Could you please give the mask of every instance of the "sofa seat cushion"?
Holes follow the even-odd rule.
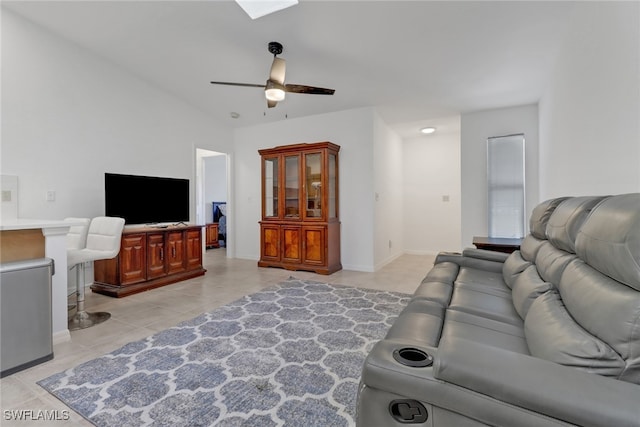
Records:
[[[475,287],[484,287],[492,289],[495,291],[499,291],[507,295],[511,295],[511,289],[506,284],[503,278],[502,271],[496,272],[483,270],[481,269],[466,267],[461,267],[455,282],[455,286],[462,284],[471,285]]]
[[[525,320],[525,335],[530,351],[533,356],[548,360],[560,364],[584,370],[588,372],[618,378],[625,368],[625,363],[620,356],[606,343],[591,334],[575,322],[567,310],[557,291],[551,290],[534,301],[529,310]]]
[[[428,346],[437,347],[440,339],[445,313],[445,309],[439,304],[432,301],[421,299],[413,299],[405,308],[394,322],[386,335],[386,339],[397,340],[419,346]]]
[[[441,338],[442,340],[448,337],[460,338],[508,350],[514,352],[524,354],[530,354],[525,338],[524,333],[523,324],[519,325],[510,324],[469,313],[450,309],[446,311],[444,325]]]
[[[500,289],[489,287],[461,283],[456,285],[449,307],[450,310],[461,311],[502,322],[518,325],[522,325],[522,319],[514,307],[511,295],[505,293]]]

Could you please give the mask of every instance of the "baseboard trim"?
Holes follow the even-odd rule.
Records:
[[[52,342],[54,346],[58,344],[66,342],[71,341],[71,337],[70,333],[68,329],[64,329],[66,330],[59,331],[52,334]]]
[[[374,267],[369,265],[365,266],[363,265],[359,265],[343,264],[343,270],[357,271],[364,272],[375,272],[375,268]]]
[[[405,249],[404,254],[413,255],[424,255],[435,256],[442,251],[417,250],[406,250]]]
[[[375,271],[379,270],[388,264],[392,262],[404,254],[402,252],[393,255],[376,264],[375,267]]]

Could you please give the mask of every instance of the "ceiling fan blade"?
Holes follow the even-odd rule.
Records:
[[[251,87],[265,88],[265,84],[255,84],[245,83],[225,82],[212,81],[209,83],[213,84],[226,85],[234,86]]]
[[[297,93],[312,94],[329,95],[333,95],[335,91],[334,89],[330,89],[310,86],[302,85],[290,84],[286,84],[285,87],[286,92]]]
[[[284,84],[286,65],[285,60],[274,56],[274,60],[271,67],[269,80],[274,81],[282,85]]]
[[[277,101],[275,101],[267,100],[267,104],[268,108],[271,108],[276,107],[277,103]]]

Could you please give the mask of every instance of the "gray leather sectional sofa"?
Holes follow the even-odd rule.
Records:
[[[357,425],[361,427],[420,426],[599,426],[640,426],[640,193],[604,197],[574,197],[549,200],[534,208],[530,221],[530,233],[524,240],[520,250],[510,255],[468,248],[462,254],[442,253],[384,339],[373,347],[364,364],[358,398]]]

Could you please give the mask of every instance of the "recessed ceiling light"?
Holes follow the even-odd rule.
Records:
[[[230,115],[231,118],[236,119],[240,117],[240,114],[236,112],[231,112]]]
[[[424,134],[431,134],[435,132],[436,128],[434,127],[425,127],[420,129],[420,132]]]

